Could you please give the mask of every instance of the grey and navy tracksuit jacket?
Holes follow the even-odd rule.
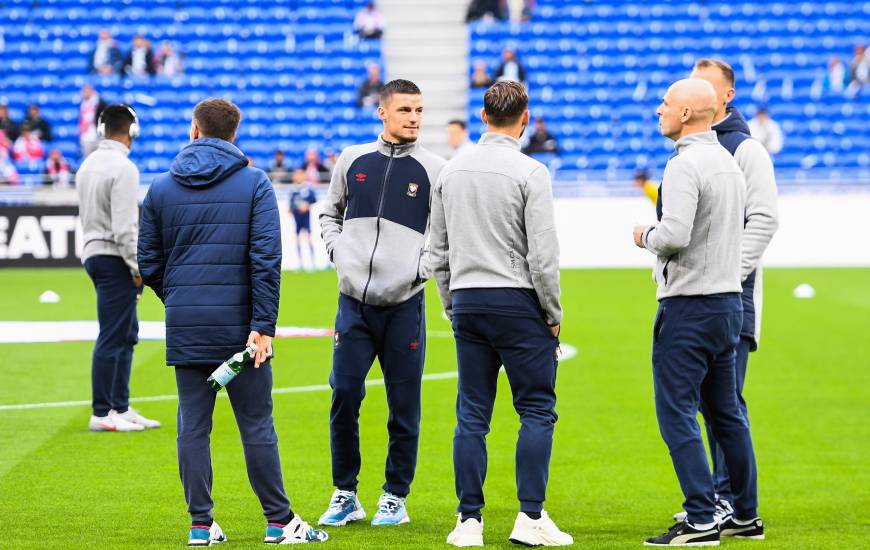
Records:
[[[377,142],[350,147],[343,151],[335,167],[324,211],[320,215],[323,239],[338,273],[340,295],[335,325],[335,339],[330,384],[333,390],[330,420],[333,484],[341,490],[356,490],[361,465],[358,419],[361,403],[365,395],[365,378],[377,356],[383,372],[390,415],[388,421],[389,445],[383,490],[399,496],[407,496],[415,473],[421,411],[420,394],[425,354],[425,327],[423,257],[428,230],[431,190],[445,161],[414,143],[397,145],[379,138]]]
[[[778,227],[777,190],[772,161],[768,152],[760,142],[752,138],[747,123],[736,108],[730,108],[725,118],[713,126],[720,144],[732,154],[745,177],[747,187],[745,221],[741,258],[742,295],[744,310],[744,322],[740,338],[749,339],[752,351],[757,348],[760,338],[762,307],[762,256]]]

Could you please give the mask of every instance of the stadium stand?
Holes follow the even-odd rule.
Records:
[[[838,55],[848,63],[854,45],[866,43],[870,32],[870,1],[786,2],[765,0],[745,2],[652,1],[601,2],[562,0],[539,0],[530,23],[477,22],[471,25],[469,77],[476,59],[484,60],[492,74],[500,61],[503,48],[513,48],[526,68],[533,116],[544,116],[550,131],[558,138],[562,155],[540,157],[558,171],[560,182],[596,181],[627,182],[635,168],[661,169],[673,151],[672,145],[658,134],[655,110],[668,84],[689,74],[695,60],[704,57],[724,58],[734,66],[738,83],[736,105],[748,119],[763,104],[780,124],[786,137],[785,147],[775,158],[779,182],[822,181],[870,181],[870,88],[866,87],[853,99],[826,90],[823,83],[830,56]],[[484,89],[471,89],[467,117],[478,122]],[[481,133],[482,123],[471,124],[472,138]]]
[[[126,102],[137,108],[144,130],[130,157],[147,173],[166,171],[176,152],[188,141],[189,121],[194,104],[207,96],[223,96],[236,102],[244,112],[238,143],[259,167],[266,168],[276,149],[282,148],[291,162],[300,164],[306,147],[339,150],[351,143],[371,140],[381,126],[372,113],[370,124],[356,106],[356,92],[370,62],[382,63],[380,40],[358,40],[352,28],[354,15],[365,2],[358,0],[115,0],[42,0],[36,1],[0,0],[0,67],[1,97],[8,101],[13,120],[21,120],[28,103],[40,103],[44,117],[52,122],[55,135],[51,147],[58,147],[68,159],[79,161],[78,125],[80,87],[90,82],[107,102]],[[90,56],[101,28],[109,28],[125,53],[134,35],[142,32],[157,47],[167,39],[184,55],[184,75],[172,77],[127,78],[89,74]]]

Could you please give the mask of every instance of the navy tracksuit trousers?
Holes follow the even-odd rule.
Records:
[[[742,305],[738,293],[720,295],[665,298],[661,301],[655,322],[652,360],[656,411],[661,434],[668,447],[685,498],[684,505],[690,523],[712,523],[715,509],[714,488],[697,417],[700,406],[707,411],[706,419],[720,445],[731,476],[735,514],[738,519],[751,519],[757,515],[757,473],[748,422],[740,408],[736,392],[735,359],[742,319]]]
[[[408,496],[416,467],[421,415],[421,386],[425,355],[425,324],[424,291],[402,303],[387,307],[367,305],[340,293],[335,326],[335,338],[330,385],[333,391],[330,419],[330,434],[333,484],[340,490],[356,491],[361,464],[359,428],[359,411],[365,395],[365,379],[376,357],[379,361],[384,378],[389,415],[387,424],[389,441],[385,470],[385,491],[401,497]]]
[[[290,504],[284,489],[277,438],[272,417],[272,376],[271,363],[267,361],[257,369],[248,364],[226,388],[241,436],[249,481],[260,502],[267,521],[273,522],[284,521],[290,512]],[[179,470],[189,513],[193,522],[208,522],[213,519],[212,483],[213,479],[210,449],[210,438],[216,394],[206,381],[213,368],[187,367],[176,367],[175,372],[179,399],[177,425],[177,447]]]
[[[515,473],[521,512],[535,512],[542,511],[547,487],[554,426],[557,420],[555,387],[557,364],[555,353],[559,343],[543,320],[543,314],[533,293],[518,289],[470,289],[453,292],[453,327],[456,343],[459,376],[453,453],[456,491],[459,502],[458,510],[465,517],[477,517],[484,506],[483,486],[487,470],[486,437],[490,429],[500,367],[504,366],[513,397],[513,403],[521,422],[515,456]]]
[[[94,285],[97,297],[97,311],[100,330],[92,355],[92,403],[94,416],[107,416],[111,409],[123,414],[129,407],[129,384],[134,346],[138,343],[138,333],[139,329],[136,311],[138,289],[133,282],[130,270],[121,257],[108,255],[98,255],[86,259],[84,266]]]

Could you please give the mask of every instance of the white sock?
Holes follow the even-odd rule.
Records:
[[[709,522],[711,523],[699,524],[689,523],[690,526],[695,529],[703,531],[712,529],[716,524],[715,522]]]
[[[755,520],[755,518],[748,520],[740,520],[735,517],[732,516],[732,520],[738,525],[743,525],[743,526],[752,524]]]

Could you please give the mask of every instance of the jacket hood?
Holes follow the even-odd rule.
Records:
[[[169,171],[174,179],[183,185],[190,187],[206,187],[220,182],[246,166],[248,162],[245,156],[237,147],[226,141],[215,138],[201,138],[184,147],[174,160]]]
[[[717,133],[722,132],[740,132],[748,135],[751,133],[748,124],[740,112],[735,107],[731,107],[726,110],[727,116],[721,121],[713,125],[713,128]]]

